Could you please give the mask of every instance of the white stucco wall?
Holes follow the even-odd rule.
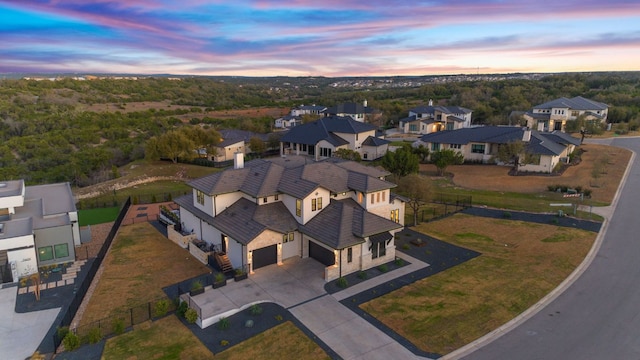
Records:
[[[14,282],[18,281],[20,277],[27,276],[36,273],[38,268],[37,261],[37,257],[36,252],[34,247],[30,247],[32,248],[27,248],[18,250],[8,251],[7,254],[8,261],[10,264],[15,261],[18,279],[13,278]]]

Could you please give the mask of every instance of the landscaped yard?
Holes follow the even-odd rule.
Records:
[[[107,340],[103,354],[103,360],[138,359],[213,359],[213,355],[199,340],[196,336],[180,322],[176,316],[172,315],[153,322],[149,321],[136,326],[133,331]]]
[[[249,359],[255,360],[288,359],[331,359],[315,342],[310,339],[292,323],[288,321],[251,338],[216,355],[216,359],[240,360]]]
[[[165,296],[161,288],[211,271],[208,268],[196,260],[186,251],[167,239],[150,224],[146,222],[122,227],[112,245],[111,249],[103,263],[104,270],[81,321],[82,326],[135,306],[142,305]]]
[[[577,229],[499,219],[482,218],[459,214],[442,220],[423,224],[414,229],[445,241],[480,252],[482,255],[467,262],[422,280],[364,304],[362,308],[425,351],[446,354],[482,336],[510,320],[542,298],[567,277],[586,256],[597,234]]]

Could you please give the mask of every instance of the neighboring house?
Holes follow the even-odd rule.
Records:
[[[313,104],[314,105],[301,105],[296,108],[292,109],[290,113],[291,116],[296,116],[300,117],[304,115],[307,115],[322,116],[327,109],[327,107]]]
[[[374,160],[383,156],[388,148],[389,141],[376,136],[376,126],[356,121],[349,117],[331,116],[321,118],[313,122],[294,127],[286,134],[281,137],[281,155],[293,154],[311,156],[318,160],[332,157],[333,153],[339,149],[348,149],[358,152],[364,160]]]
[[[298,115],[286,115],[275,120],[275,128],[280,128],[284,129],[293,127],[302,124],[302,117]]]
[[[75,260],[75,246],[80,246],[80,235],[78,223],[78,217],[72,192],[68,183],[61,183],[26,187],[23,180],[0,182],[0,266],[2,282],[16,282],[21,277],[36,273],[39,267],[43,266],[69,262]]]
[[[372,123],[382,115],[376,112],[373,108],[367,106],[367,102],[365,99],[362,104],[356,103],[342,103],[330,108],[327,108],[324,112],[325,116],[329,116],[350,117],[354,120],[360,122]]]
[[[216,147],[216,155],[211,159],[216,162],[233,161],[235,153],[241,152],[239,153],[247,154],[251,152],[250,143],[251,138],[256,137],[260,139],[267,145],[271,136],[281,136],[282,134],[277,132],[269,134],[256,133],[249,131],[234,129],[224,129],[219,131],[221,138],[221,142]]]
[[[392,195],[391,190],[396,185],[384,180],[388,172],[354,162],[333,159],[317,162],[306,157],[290,156],[266,160],[260,159],[244,163],[242,154],[238,154],[233,168],[189,182],[194,192],[174,200],[180,205],[180,215],[183,229],[191,232],[214,247],[217,252],[226,254],[233,268],[245,268],[251,273],[262,267],[273,264],[281,264],[283,260],[294,257],[313,258],[326,266],[324,278],[328,281],[393,260],[395,256],[394,234],[403,228],[405,204],[401,198]]]
[[[527,127],[541,131],[553,131],[555,130],[564,131],[568,121],[574,121],[582,116],[586,121],[599,122],[606,122],[609,107],[605,104],[578,96],[570,99],[562,97],[533,107],[533,109],[523,114],[524,119],[527,121]]]
[[[447,149],[451,149],[464,154],[465,161],[487,163],[495,161],[500,145],[516,141],[522,141],[526,143],[526,151],[534,156],[535,160],[532,164],[521,165],[518,170],[533,172],[551,173],[557,164],[562,161],[566,162],[569,156],[580,143],[580,140],[560,131],[555,131],[550,133],[540,132],[519,127],[485,126],[433,133],[422,136],[420,140],[431,152]]]
[[[404,133],[419,134],[426,134],[446,130],[454,130],[471,127],[471,120],[472,110],[456,106],[434,106],[432,100],[429,100],[428,106],[419,106],[409,110],[409,117],[399,120],[399,130]]]

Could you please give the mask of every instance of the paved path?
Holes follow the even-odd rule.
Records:
[[[640,267],[637,262],[640,251],[640,224],[638,220],[640,194],[640,161],[634,154],[632,161],[612,206],[595,210],[607,219],[592,251],[574,277],[575,281],[568,281],[527,314],[487,337],[448,356],[448,358],[485,359],[640,359],[640,279]],[[605,143],[630,149],[637,153],[640,149],[640,138],[619,138],[600,141]]]
[[[16,302],[17,291],[17,287],[10,287],[5,289],[0,290],[0,358],[5,359],[24,359],[31,356],[35,352],[43,338],[51,326],[61,308],[23,313],[17,313],[14,311]]]

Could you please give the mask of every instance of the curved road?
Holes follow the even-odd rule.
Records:
[[[502,359],[561,359],[565,360],[602,359],[640,359],[640,160],[636,156],[628,171],[628,176],[621,190],[613,215],[604,230],[601,246],[592,262],[575,282],[537,313],[501,336],[485,345],[477,343],[475,352],[464,351],[468,360],[485,359],[491,360]],[[614,146],[623,147],[640,154],[640,138],[618,138],[605,141]]]

